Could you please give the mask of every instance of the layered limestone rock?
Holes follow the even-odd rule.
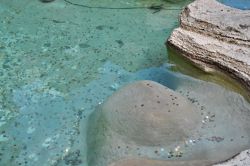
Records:
[[[195,107],[187,100],[179,94],[158,83],[150,81],[138,81],[124,87],[114,94],[97,110],[91,116],[89,120],[89,126],[87,139],[88,145],[88,165],[103,166],[108,165],[115,160],[130,158],[139,158],[145,151],[145,155],[152,153],[158,155],[158,151],[152,150],[154,146],[155,148],[166,147],[183,141],[196,135],[196,131],[201,125],[202,119],[199,110]]]
[[[180,27],[175,29],[168,40],[169,45],[173,46],[182,52],[183,57],[184,56],[203,69],[207,71],[212,71],[215,69],[219,69],[229,74],[244,85],[250,90],[250,17],[250,12],[246,10],[235,9],[224,5],[214,0],[196,0],[196,1],[187,6],[182,12],[180,16]]]

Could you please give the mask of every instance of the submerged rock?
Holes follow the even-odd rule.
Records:
[[[216,166],[249,166],[250,164],[250,150],[246,150],[240,153],[240,154],[229,160],[223,163],[215,165]]]
[[[226,6],[214,0],[196,0],[196,1],[187,6],[182,12],[180,18],[180,27],[175,29],[167,42],[182,52],[184,56],[208,72],[212,69],[219,69],[229,74],[238,80],[250,90],[250,21],[249,23],[250,12],[246,10],[242,10]]]
[[[41,2],[46,3],[54,1],[55,0],[40,0]]]
[[[136,157],[136,154],[133,154],[133,148],[137,151],[143,147],[157,147],[168,146],[176,143],[183,142],[196,134],[196,129],[200,127],[202,119],[198,110],[187,100],[179,94],[171,90],[164,86],[152,81],[138,81],[122,88],[114,94],[97,110],[91,116],[89,120],[89,126],[87,139],[88,145],[88,158],[89,166],[95,165],[96,166],[102,165],[103,166],[110,164],[114,160],[122,159],[131,156]],[[131,150],[131,154],[127,152]],[[141,155],[137,153],[139,157]]]
[[[117,162],[113,163],[110,165],[108,166],[208,166],[212,162],[203,160],[183,161],[170,161],[158,160],[140,159],[128,159],[126,160],[121,160]]]

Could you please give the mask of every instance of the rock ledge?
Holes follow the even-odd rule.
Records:
[[[224,5],[214,0],[196,0],[196,1],[187,6],[182,12],[180,18],[180,27],[175,29],[168,40],[168,44],[176,48],[182,52],[184,56],[206,71],[210,71],[216,69],[218,69],[229,74],[234,78],[239,81],[250,91],[250,21],[249,23],[250,15],[250,11],[235,9]]]

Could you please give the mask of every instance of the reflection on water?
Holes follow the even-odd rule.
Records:
[[[200,96],[205,91],[199,91],[194,95],[195,101],[199,99],[215,111],[226,110],[229,103],[233,104],[233,110],[248,110],[249,106],[241,96],[214,84],[198,81],[193,78],[182,75],[178,73],[171,72],[170,67],[171,65],[167,63],[166,50],[164,43],[171,32],[178,24],[178,18],[179,10],[163,10],[156,13],[149,9],[137,10],[99,10],[83,8],[71,5],[59,0],[45,4],[38,1],[22,0],[1,0],[0,5],[0,13],[1,17],[0,26],[0,165],[19,165],[36,166],[60,165],[87,165],[87,156],[86,133],[88,116],[94,111],[96,107],[121,86],[136,80],[147,79],[154,80],[177,91],[182,89],[183,95],[187,93],[196,92],[193,88],[201,84],[205,87],[221,89],[215,90],[215,95],[223,100],[220,109],[212,107],[215,103],[211,100],[207,101]],[[88,0],[83,3],[92,5],[115,6],[138,6],[152,4],[152,1],[136,1],[132,0],[120,1],[107,0],[97,1]],[[180,8],[186,4],[157,0],[153,2],[159,4],[163,3],[165,8]],[[238,140],[234,143],[244,145],[249,138],[245,134],[244,141]],[[76,3],[82,4],[81,0],[71,0]],[[242,119],[247,113],[237,115]],[[242,120],[240,124],[244,126],[246,120]],[[210,89],[202,88],[210,93]],[[232,115],[229,112],[225,118]],[[227,124],[224,118],[223,123]],[[220,92],[220,97],[216,92]]]

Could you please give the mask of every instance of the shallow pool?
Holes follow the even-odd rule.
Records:
[[[164,43],[171,32],[178,24],[178,16],[182,7],[191,1],[171,1],[123,0],[119,1],[109,0],[89,0],[85,1],[77,0],[72,0],[68,3],[62,0],[57,0],[51,3],[42,3],[36,0],[32,1],[28,0],[1,0],[0,5],[0,13],[1,17],[0,24],[0,165],[17,166],[15,165],[35,166],[78,165],[87,166],[87,147],[86,140],[87,120],[89,116],[105,99],[122,86],[133,81],[146,79],[156,81],[186,96],[203,110],[203,118],[217,114],[211,123],[208,118],[204,128],[201,132],[205,141],[195,147],[197,154],[200,148],[207,147],[211,143],[215,146],[222,147],[220,153],[223,153],[223,147],[229,147],[231,155],[249,147],[249,119],[250,104],[238,93],[239,86],[233,84],[235,88],[216,84],[213,77],[204,81],[182,74],[177,70],[173,71],[173,67],[177,65],[175,61],[169,61],[172,53],[168,53]],[[141,153],[146,157],[156,159],[168,159],[165,155],[157,156],[152,152],[156,151],[147,147]],[[224,139],[218,143],[211,141],[214,136]],[[207,73],[199,72],[198,78],[207,76]],[[192,155],[187,155],[182,159],[192,159]],[[186,149],[189,154],[193,154],[192,149]],[[129,150],[132,154],[136,156],[135,152]],[[220,126],[213,130],[214,125]]]

